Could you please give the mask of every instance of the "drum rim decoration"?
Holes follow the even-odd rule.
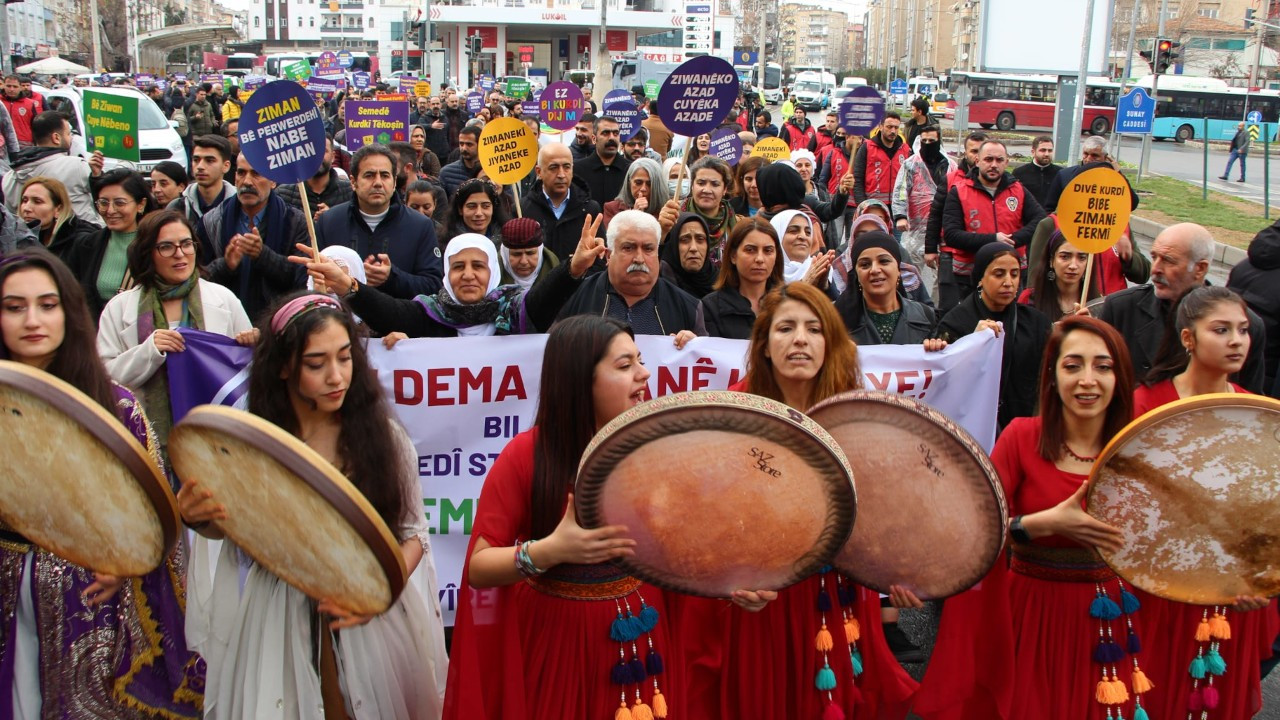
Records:
[[[960,447],[980,468],[995,499],[1001,520],[998,544],[988,550],[991,561],[986,571],[972,578],[965,578],[959,590],[943,594],[924,596],[920,599],[940,599],[956,595],[977,584],[998,560],[1007,543],[1008,504],[998,472],[989,456],[975,438],[963,427],[941,412],[925,403],[910,397],[878,390],[859,389],[837,394],[813,406],[807,413],[813,420],[831,432],[819,419],[823,411],[853,401],[868,401],[895,408],[934,423],[960,443]],[[841,561],[841,554],[854,541],[855,533],[832,559],[833,565],[856,582],[886,595],[889,591],[889,587],[878,587],[858,572],[856,566],[847,567]]]
[[[408,583],[408,571],[398,542],[364,495],[330,463],[306,444],[276,425],[254,414],[220,405],[201,405],[191,410],[172,430],[170,444],[170,455],[176,460],[182,436],[189,430],[207,430],[222,434],[252,447],[269,457],[315,492],[347,522],[368,548],[382,570],[390,590],[390,608]],[[255,550],[243,547],[229,532],[226,536],[257,562],[284,580],[268,563],[262,562]]]
[[[805,415],[782,403],[758,395],[731,391],[708,390],[671,394],[642,403],[621,413],[597,432],[583,452],[574,486],[574,494],[578,523],[585,528],[599,527],[604,522],[599,504],[606,474],[597,470],[588,475],[589,464],[607,443],[617,440],[617,429],[636,421],[703,406],[750,413],[769,420],[790,421],[785,427],[815,440],[815,452],[819,447],[841,470],[846,482],[828,482],[828,487],[842,496],[828,503],[826,531],[815,547],[796,561],[794,575],[787,586],[820,570],[846,542],[855,522],[857,510],[856,489],[852,469],[842,450],[824,429]],[[624,558],[613,562],[634,576],[658,587],[700,597],[722,597],[648,572],[644,567]],[[653,441],[646,439],[637,443],[628,452]]]
[[[168,482],[149,453],[128,430],[119,418],[74,386],[46,372],[9,360],[0,360],[0,386],[6,386],[47,404],[80,426],[117,458],[142,489],[155,511],[161,529],[162,547],[157,566],[176,544],[180,536],[180,517],[176,499]],[[31,540],[42,547],[37,537]]]
[[[1138,434],[1171,417],[1206,408],[1221,409],[1235,407],[1270,410],[1280,414],[1280,401],[1263,395],[1233,392],[1229,393],[1209,393],[1176,400],[1158,407],[1131,421],[1108,442],[1093,464],[1089,474],[1089,486],[1086,496],[1086,512],[1091,512],[1095,505],[1095,494],[1099,492],[1101,473],[1108,461],[1118,453],[1124,444]],[[1097,553],[1112,571],[1131,584],[1156,596],[1173,601],[1204,605],[1221,604],[1233,604],[1236,599],[1219,596],[1215,599],[1193,598],[1172,595],[1166,592],[1154,592],[1143,587],[1132,579],[1133,569],[1118,567],[1110,552],[1098,548]]]

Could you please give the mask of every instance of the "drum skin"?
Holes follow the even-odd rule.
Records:
[[[0,521],[43,549],[93,571],[123,577],[139,577],[157,568],[179,537],[180,521],[175,497],[151,456],[116,417],[83,392],[47,373],[12,361],[0,361],[0,431],[8,448],[0,467]]]
[[[170,433],[169,455],[179,478],[196,480],[227,508],[228,519],[216,525],[257,563],[313,599],[327,599],[358,615],[376,615],[390,608],[407,581],[407,570],[397,542],[374,508],[345,476],[300,440],[257,416],[222,406],[206,405],[193,409]]]
[[[827,429],[844,450],[859,482],[859,519],[849,539],[833,561],[836,567],[864,586],[887,594],[891,585],[904,586],[922,600],[939,599],[960,593],[978,583],[996,562],[1003,547],[1007,520],[1007,505],[996,469],[976,441],[962,428],[941,413],[916,400],[886,392],[857,390],[834,396],[809,410],[810,417]]]
[[[626,411],[600,430],[584,452],[574,492],[579,523],[586,528],[623,524],[637,543],[636,556],[617,561],[633,575],[656,585],[692,595],[726,597],[736,590],[771,590],[783,588],[821,569],[848,537],[857,510],[853,479],[845,457],[826,432],[798,411],[757,395],[720,391],[702,391],[665,396]]]
[[[1237,595],[1274,596],[1280,593],[1280,401],[1257,395],[1222,393],[1196,396],[1161,406],[1132,422],[1109,443],[1093,466],[1087,509],[1091,516],[1119,528],[1125,537],[1120,552],[1102,552],[1103,559],[1128,582],[1159,597],[1194,604],[1233,604]]]

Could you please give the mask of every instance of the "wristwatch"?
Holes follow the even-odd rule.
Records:
[[[1023,515],[1012,517],[1009,527],[1009,533],[1013,540],[1018,543],[1030,543],[1032,539],[1022,524]]]

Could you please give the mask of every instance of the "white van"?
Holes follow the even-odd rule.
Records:
[[[865,78],[852,76],[843,79],[841,87],[846,88],[852,88],[860,86],[867,86],[868,82]]]
[[[138,90],[127,86],[79,88],[50,90],[33,86],[33,89],[45,95],[47,104],[51,98],[62,98],[70,101],[75,109],[74,131],[86,138],[82,94],[85,89],[103,93],[139,99],[139,134],[140,161],[136,164],[107,157],[104,162],[104,171],[119,167],[131,167],[147,177],[156,165],[164,161],[173,161],[187,168],[189,159],[181,139],[176,130],[176,122],[167,119],[154,101]],[[93,152],[86,147],[82,153],[87,159]],[[82,143],[74,143],[73,150],[79,150]]]

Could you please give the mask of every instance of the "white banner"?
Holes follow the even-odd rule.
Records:
[[[489,468],[511,438],[530,427],[535,414],[546,335],[491,338],[422,339],[402,341],[389,351],[373,341],[369,345],[371,360],[379,370],[380,380],[417,449],[426,513],[430,523],[446,625],[452,625],[464,559],[480,490]],[[966,428],[988,452],[994,444],[996,411],[1003,344],[988,331],[965,337],[941,352],[925,353],[921,346],[876,345],[858,348],[865,388],[895,392],[922,400]],[[686,391],[725,389],[742,377],[747,341],[698,337],[678,352],[666,336],[638,336],[637,343],[650,373],[649,394],[660,396]]]

